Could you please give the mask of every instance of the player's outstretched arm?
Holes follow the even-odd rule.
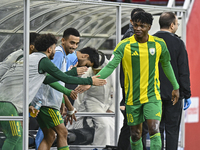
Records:
[[[53,83],[48,84],[53,88],[62,93],[68,96],[72,96],[71,95],[72,90],[66,88],[57,82],[53,82]]]
[[[75,88],[75,90],[76,92],[81,94],[82,93],[88,90],[91,86],[92,85],[79,85],[79,86]]]
[[[98,76],[94,76],[92,77],[93,85],[100,86],[102,86],[106,84],[106,80],[97,78],[101,76],[99,74]],[[91,86],[92,85],[79,85],[76,89],[75,87],[75,91],[78,93],[82,93],[88,90]]]
[[[102,79],[99,79],[100,75],[96,75],[98,76],[92,76],[93,85],[97,86],[101,86],[106,84],[106,80]]]

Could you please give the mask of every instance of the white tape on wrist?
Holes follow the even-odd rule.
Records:
[[[73,111],[67,111],[67,115],[71,115],[70,116],[74,114],[76,110],[76,109],[75,107]]]

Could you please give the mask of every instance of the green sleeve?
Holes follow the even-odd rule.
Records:
[[[168,78],[172,85],[174,90],[175,90],[179,89],[179,85],[177,81],[173,70],[171,65],[170,60],[171,60],[169,52],[165,43],[162,46],[162,50],[160,58],[161,65],[164,72],[167,78]]]
[[[57,68],[47,57],[45,57],[41,59],[39,63],[39,73],[43,73],[47,72],[49,75],[48,74],[48,79],[45,78],[44,82],[42,83],[47,84],[54,82],[59,81],[59,80],[69,84],[77,84],[88,85],[92,85],[92,79],[91,77],[85,78],[76,77],[70,76],[65,73],[64,73]]]
[[[58,79],[51,76],[52,75],[47,74],[47,75],[44,81],[42,82],[45,84],[52,83],[53,82],[60,81]],[[72,76],[77,76],[78,74],[77,75],[77,71],[76,67],[73,67],[70,71],[64,72],[66,74]]]
[[[62,103],[66,104],[65,103],[65,100],[63,96]]]
[[[64,73],[68,74],[66,75],[74,76],[78,76],[77,71],[77,67],[73,67],[72,69]]]
[[[66,88],[57,82],[53,82],[53,83],[48,84],[53,88],[62,93],[68,96],[70,96],[72,90],[70,90]]]
[[[111,75],[114,70],[118,65],[121,61],[123,57],[124,49],[124,44],[119,43],[116,47],[112,55],[109,63],[102,69],[101,70],[97,75],[101,75],[100,76],[99,78],[104,79],[108,78],[107,77]]]

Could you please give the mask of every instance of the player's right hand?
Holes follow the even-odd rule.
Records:
[[[99,79],[100,75],[96,76],[94,76],[92,77],[93,85],[98,86],[102,86],[106,84],[106,80],[104,79]]]
[[[84,74],[84,73],[89,69],[85,66],[81,67],[77,67],[77,73],[79,76]]]

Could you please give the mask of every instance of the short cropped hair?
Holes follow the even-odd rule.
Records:
[[[57,44],[57,40],[55,36],[53,34],[47,33],[49,34],[43,34],[36,38],[35,43],[35,47],[37,51],[45,51],[51,46],[54,44]]]
[[[74,28],[69,28],[65,30],[63,34],[63,38],[67,39],[70,35],[77,36],[75,37],[80,37],[80,33],[78,32],[79,31]]]
[[[171,24],[171,23],[175,24],[176,16],[173,12],[166,12],[162,13],[159,19],[159,24],[161,29],[169,29],[169,28]]]
[[[35,45],[35,41],[38,36],[40,36],[40,34],[35,32],[31,32],[30,35],[30,45]]]
[[[138,22],[145,23],[152,25],[153,20],[153,16],[149,13],[145,12],[139,12],[135,14],[134,14],[132,18],[133,23],[134,22]]]
[[[89,60],[92,62],[90,63],[94,63],[93,67],[95,68],[99,67],[99,57],[98,50],[94,49],[96,48],[88,47],[86,47],[80,50],[79,51],[84,54],[88,54],[89,56]]]
[[[136,8],[132,10],[131,15],[131,19],[135,13],[138,12],[146,12],[141,8]]]

